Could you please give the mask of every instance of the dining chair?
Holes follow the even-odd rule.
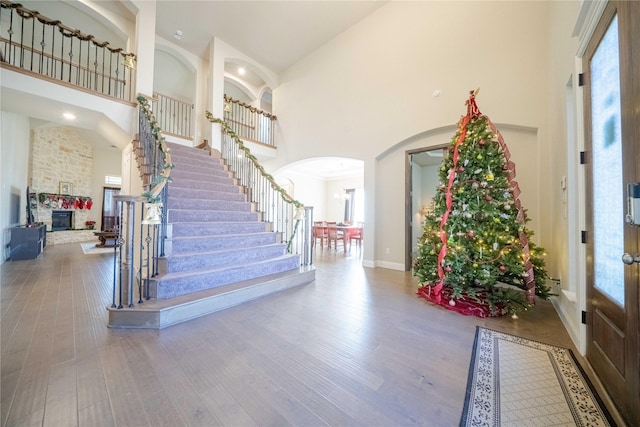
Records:
[[[358,246],[361,247],[363,238],[363,233],[364,223],[360,222],[358,222],[357,226],[355,229],[351,231],[350,236],[350,242],[356,241]]]
[[[326,223],[323,221],[314,221],[313,225],[314,243],[313,241],[314,248],[319,238],[320,240],[320,245],[322,249],[324,245],[324,241],[328,239],[328,235]]]
[[[338,240],[342,240],[343,251],[346,251],[345,233],[337,228],[336,222],[327,222],[328,238],[328,245],[331,250],[332,243],[337,252],[337,244]]]

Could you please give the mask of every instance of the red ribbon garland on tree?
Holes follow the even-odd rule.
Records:
[[[440,223],[440,238],[442,242],[442,246],[438,256],[438,272],[439,282],[432,288],[434,293],[433,297],[436,303],[441,303],[441,291],[444,284],[444,279],[445,273],[443,267],[444,259],[447,253],[447,242],[448,238],[444,229],[451,212],[452,202],[452,194],[451,189],[456,176],[457,166],[459,158],[459,146],[465,141],[467,130],[467,125],[472,118],[476,118],[481,114],[475,101],[475,95],[477,91],[471,91],[469,100],[466,101],[467,109],[467,114],[461,120],[458,125],[460,130],[460,134],[455,144],[453,154],[453,166],[449,172],[447,188],[445,196],[446,209]]]
[[[517,213],[516,220],[523,225],[525,224],[525,215],[519,197],[521,193],[518,183],[515,179],[516,174],[515,163],[510,158],[510,152],[500,132],[489,118],[485,116],[491,130],[497,135],[498,141],[506,161],[505,167],[504,167],[514,201],[514,204],[517,209]],[[527,302],[531,304],[535,304],[535,281],[533,265],[530,259],[530,251],[528,238],[524,230],[519,230],[519,239],[523,249],[525,272],[527,275],[525,279],[525,294]]]

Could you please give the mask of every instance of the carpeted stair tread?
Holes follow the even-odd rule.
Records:
[[[192,277],[196,276],[207,275],[217,272],[240,268],[249,268],[245,263],[238,263],[236,264],[228,264],[223,267],[204,269],[196,271],[182,272],[168,273],[164,275],[158,280],[162,282],[166,282],[170,280],[174,280],[180,278]],[[298,257],[298,255],[284,254],[276,258],[275,261],[284,261],[286,262]],[[268,260],[263,260],[263,261],[254,263],[253,265],[268,265]],[[299,264],[295,264],[295,268],[299,268]]]
[[[222,248],[221,250],[205,252],[205,251],[180,254],[175,254],[166,260],[166,263],[161,263],[164,267],[160,269],[161,272],[172,273],[189,271],[193,272],[216,268],[224,266],[243,265],[248,268],[254,263],[279,257],[286,254],[286,244],[282,243],[267,244],[269,245],[254,246],[249,249],[241,247],[231,248]]]
[[[227,265],[223,267],[187,272],[168,273],[153,280],[157,282],[155,289],[157,298],[170,298],[189,293],[263,276],[286,271],[299,269],[300,263],[298,255],[287,254],[278,257],[252,263],[248,265],[244,263],[236,265]]]

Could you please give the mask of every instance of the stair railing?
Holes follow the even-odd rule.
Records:
[[[283,241],[287,243],[287,251],[301,255],[301,265],[312,265],[312,240],[311,236],[312,214],[312,208],[306,207],[300,202],[291,197],[284,188],[277,184],[272,175],[268,174],[239,136],[225,120],[214,118],[211,113],[207,111],[206,116],[211,123],[217,123],[221,125],[222,135],[221,155],[229,169],[234,173],[239,185],[244,187],[249,201],[255,203],[258,209],[262,214],[262,220],[273,224],[273,231],[281,233]]]
[[[189,139],[193,139],[193,113],[194,107],[193,103],[187,103],[166,95],[154,91],[152,103],[152,110],[162,129],[164,134],[170,134]]]
[[[113,274],[113,288],[111,309],[119,309],[125,306],[132,307],[137,303],[142,304],[145,299],[150,299],[149,286],[150,279],[158,274],[158,258],[164,256],[164,245],[167,234],[167,219],[161,207],[166,206],[167,192],[166,184],[170,181],[170,173],[173,166],[169,149],[146,98],[139,96],[139,136],[134,142],[134,153],[146,191],[141,196],[119,195],[114,197],[118,207],[120,228],[114,251]]]
[[[224,94],[224,119],[230,129],[232,130],[243,139],[264,144],[276,148],[275,131],[275,126],[276,116]]]
[[[0,35],[0,63],[4,67],[12,67],[57,83],[83,89],[124,101],[132,102],[134,98],[135,65],[136,57],[134,53],[127,53],[121,48],[111,47],[109,42],[97,40],[93,35],[83,33],[79,30],[65,25],[58,20],[51,19],[37,12],[6,0],[0,0],[0,19],[2,31]]]

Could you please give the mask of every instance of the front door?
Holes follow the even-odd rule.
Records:
[[[640,45],[640,2],[610,1],[601,17],[583,58],[585,114],[585,131],[587,198],[587,342],[587,358],[622,415],[630,425],[640,425],[639,326],[639,265],[633,258],[640,253],[640,208],[635,221],[631,218],[627,183],[640,183],[640,169],[636,145],[640,140]],[[627,264],[622,261],[624,253]]]

